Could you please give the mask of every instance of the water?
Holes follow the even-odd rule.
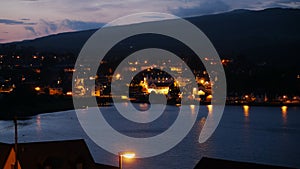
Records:
[[[277,165],[300,168],[300,131],[300,107],[258,107],[236,106],[226,106],[225,112],[217,129],[211,138],[206,142],[202,144],[197,143],[198,137],[205,120],[208,110],[207,106],[201,106],[197,120],[193,128],[184,140],[171,150],[159,156],[143,159],[135,159],[128,161],[124,161],[124,169],[131,169],[150,168],[163,169],[167,168],[176,169],[186,169],[193,168],[200,159],[204,156],[217,158]],[[79,139],[84,138],[96,162],[117,166],[118,164],[118,157],[98,147],[83,131],[78,122],[75,111],[65,111],[34,116],[30,119],[18,122],[19,130],[19,142],[31,142],[57,140]],[[156,135],[166,130],[176,118],[178,108],[174,106],[167,106],[166,111],[158,122],[152,125],[147,125],[137,126],[137,124],[124,121],[123,117],[116,113],[114,106],[110,107],[101,108],[103,113],[114,128],[127,135],[137,137],[147,137]],[[14,139],[14,126],[12,121],[0,121],[0,142],[12,143]],[[137,107],[143,108],[146,106],[137,104]]]

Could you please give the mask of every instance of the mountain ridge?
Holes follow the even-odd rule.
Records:
[[[221,57],[229,57],[234,58],[239,56],[250,57],[258,62],[275,62],[282,63],[282,58],[292,58],[298,60],[298,50],[300,46],[300,21],[300,9],[284,8],[272,8],[257,11],[241,9],[223,13],[187,18],[186,19],[195,25],[206,34],[213,44]],[[5,44],[1,44],[2,49],[6,46],[16,46],[16,48],[28,47],[32,47],[40,52],[48,52],[59,53],[70,52],[77,55],[86,41],[97,29],[62,33],[51,35],[30,40],[26,40],[19,42],[13,42]],[[289,62],[289,64],[293,64],[296,62]]]

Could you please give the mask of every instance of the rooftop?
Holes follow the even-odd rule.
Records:
[[[82,166],[82,169],[88,168],[91,169],[117,169],[118,167],[109,166],[109,165],[100,164],[96,164],[84,140],[80,139],[80,140],[53,141],[45,142],[40,142],[22,143],[18,144],[19,160],[22,169],[35,169],[44,168],[49,165],[52,168],[62,169],[77,168],[78,166]],[[0,169],[4,165],[10,149],[13,148],[13,144],[6,144],[0,143],[0,148],[1,152],[0,157]],[[2,150],[6,151],[3,154]]]

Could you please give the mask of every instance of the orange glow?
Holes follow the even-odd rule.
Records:
[[[198,92],[197,88],[193,88],[193,91],[192,91],[194,95],[198,93]]]
[[[211,101],[213,97],[212,95],[208,95],[206,98],[207,101]]]
[[[124,95],[123,96],[122,94],[121,99],[125,100],[129,98],[128,97]]]
[[[40,69],[36,69],[36,73],[41,73],[41,70]]]
[[[282,118],[284,123],[286,123],[287,119],[287,111],[288,107],[287,106],[283,106],[281,107],[282,113]]]
[[[121,76],[118,72],[118,74],[116,74],[115,78],[117,79],[115,80],[119,80],[121,77]]]
[[[72,92],[70,91],[66,93],[66,95],[71,96],[72,96]]]
[[[199,90],[198,93],[198,95],[205,95],[205,92],[203,90]]]
[[[66,68],[65,67],[64,72],[74,72],[77,71],[73,68]]]
[[[288,114],[287,113],[287,108],[289,107],[285,106],[282,106],[281,108],[283,116],[284,115]]]
[[[205,82],[204,78],[203,80],[202,78],[200,81],[201,84],[204,84]]]
[[[138,70],[136,69],[138,68],[133,67],[130,67],[129,70],[133,72]]]
[[[244,105],[243,107],[244,111],[244,115],[245,117],[249,117],[249,106],[248,105]]]
[[[196,105],[190,105],[191,114],[194,115],[195,115],[195,113]]]
[[[147,89],[148,93],[151,93],[152,91],[158,94],[162,94],[167,95],[169,91],[169,87],[160,87],[158,88],[149,88]]]
[[[230,60],[226,59],[223,59],[221,62],[222,64],[226,66],[227,65],[230,63]]]
[[[213,105],[207,105],[208,111],[209,114],[213,112]]]
[[[39,87],[35,87],[36,92],[37,91],[40,91],[42,89]]]
[[[141,103],[140,105],[139,103],[139,108],[142,110],[147,110],[149,106],[147,103]]]
[[[124,157],[128,159],[131,159],[135,157],[135,153],[133,152],[121,152],[118,154],[122,157]]]
[[[182,72],[182,69],[178,67],[170,67],[171,71],[176,72]]]

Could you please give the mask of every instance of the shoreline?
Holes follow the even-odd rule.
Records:
[[[18,97],[14,96],[0,99],[0,120],[13,120],[17,116],[20,120],[29,118],[38,114],[51,113],[61,111],[74,110],[73,101],[72,97],[68,96],[53,96],[39,95],[37,96],[32,96],[27,99],[20,99],[23,97]],[[226,103],[225,106],[242,106],[246,105],[250,106],[267,107],[279,107],[283,106],[294,107],[299,107],[300,103],[284,103],[280,102],[266,103],[256,103]],[[97,98],[98,103],[98,107],[103,107],[112,106],[113,104],[112,100],[106,98],[105,102],[102,98]],[[178,106],[176,102],[171,102],[167,105],[174,106]],[[200,105],[210,105],[210,102],[201,102]],[[149,104],[149,102],[142,101],[138,102],[131,102],[133,103],[145,103]],[[83,102],[85,99],[83,97]]]

